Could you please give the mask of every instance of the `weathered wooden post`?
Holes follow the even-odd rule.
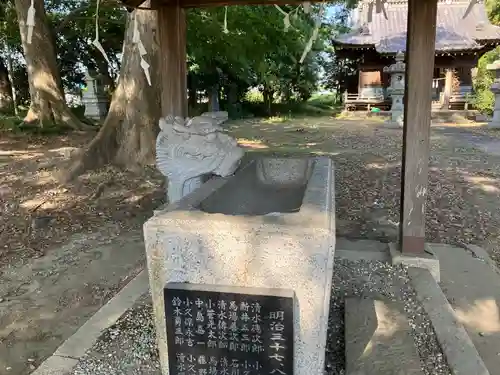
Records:
[[[404,111],[405,76],[404,78],[405,69],[404,54],[405,53],[399,52],[396,55],[396,62],[383,68],[384,72],[389,73],[391,78],[390,86],[388,89],[392,101],[391,108],[391,118],[388,123],[394,126],[399,127],[403,127]]]
[[[181,6],[179,1],[175,5],[159,6],[158,11],[158,28],[161,56],[161,62],[160,64],[162,76],[161,95],[161,113],[162,117],[171,115],[174,116],[186,117],[188,113],[187,86],[186,45],[186,26],[185,11]]]
[[[404,253],[425,254],[425,207],[428,189],[428,169],[432,95],[431,91],[434,65],[437,9],[438,0],[409,0],[407,33],[405,94],[402,170],[401,212],[400,225],[400,250]]]
[[[491,90],[495,96],[493,117],[488,124],[489,127],[494,128],[500,128],[500,60],[496,60],[496,61],[492,63],[487,65],[488,70],[494,71],[495,77],[493,84],[491,86]]]

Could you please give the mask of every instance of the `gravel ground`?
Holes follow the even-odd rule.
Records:
[[[381,122],[360,119],[344,120],[305,117],[278,122],[246,121],[233,124],[231,132],[247,147],[255,151],[288,154],[330,155],[335,163],[337,235],[352,238],[372,239],[387,242],[396,240],[398,232],[401,174],[402,129],[380,128]],[[429,171],[429,181],[426,210],[426,241],[452,244],[458,246],[470,243],[483,247],[500,267],[500,186],[500,152],[486,152],[481,144],[487,145],[487,149],[500,148],[500,132],[488,130],[483,127],[444,124],[431,127]],[[476,136],[474,142],[469,141],[472,135]]]
[[[428,375],[452,375],[439,345],[429,319],[422,306],[417,300],[415,292],[410,283],[406,270],[402,267],[396,267],[384,262],[370,262],[364,261],[352,262],[344,260],[336,260],[329,317],[329,328],[327,345],[326,374],[331,375],[337,375],[344,374],[345,353],[344,338],[344,298],[354,296],[381,298],[404,303],[404,309],[407,315],[416,347],[420,356],[423,372]]]
[[[129,310],[121,317],[117,323],[106,330],[95,344],[73,370],[72,375],[157,375],[161,374],[152,316],[152,307],[148,293],[138,300],[134,307]]]
[[[406,271],[402,268],[393,266],[380,262],[359,262],[337,261],[336,265],[330,310],[326,365],[326,375],[337,375],[344,374],[344,297],[349,296],[369,296],[385,298],[403,303],[408,316],[416,346],[421,358],[424,373],[430,375],[447,375],[451,373],[437,341],[429,320],[422,307],[417,301],[414,290],[410,286]],[[153,322],[151,318],[152,310],[149,296],[143,296],[133,309],[129,310],[117,323],[106,331],[95,345],[78,364],[71,375],[160,375],[158,353],[156,349]]]

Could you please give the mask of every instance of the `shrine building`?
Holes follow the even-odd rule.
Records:
[[[358,73],[346,81],[344,96],[345,104],[348,110],[365,109],[371,104],[389,109],[390,103],[386,89],[389,85],[389,74],[384,73],[384,67],[393,63],[397,52],[405,52],[407,39],[408,0],[387,0],[379,13],[371,11],[374,3],[369,0],[361,0],[358,6],[352,13],[351,18],[354,25],[350,33],[338,35],[332,40],[338,58],[357,62]],[[490,24],[484,3],[480,1],[472,7],[470,0],[439,0],[437,10],[435,50],[432,89],[432,109],[467,109],[470,105],[470,99],[473,95],[472,80],[479,58],[485,53],[497,47],[500,42],[500,27]]]

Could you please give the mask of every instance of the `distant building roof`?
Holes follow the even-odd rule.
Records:
[[[500,27],[493,25],[489,22],[484,4],[480,2],[471,7],[468,12],[470,0],[440,0],[438,4],[436,32],[436,51],[454,51],[477,50],[482,49],[485,45],[500,43]],[[349,48],[370,47],[375,48],[377,52],[392,54],[406,49],[406,37],[408,5],[407,0],[388,0],[385,6],[385,12],[372,12],[371,22],[368,22],[367,10],[369,5],[366,0],[361,2],[357,10],[358,14],[354,17],[359,21],[353,32],[337,36],[334,40],[335,44]]]

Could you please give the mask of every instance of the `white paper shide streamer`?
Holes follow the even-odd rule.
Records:
[[[151,86],[151,78],[149,70],[150,66],[151,65],[145,61],[144,56],[148,54],[140,38],[140,36],[137,17],[137,13],[135,13],[134,18],[133,40],[133,44],[137,45],[140,56],[140,65],[143,70],[149,85]]]
[[[108,65],[111,65],[110,61],[106,53],[99,40],[99,10],[100,0],[97,0],[96,8],[95,23],[95,38],[92,42],[93,45],[98,49],[105,59],[107,61]]]
[[[309,2],[303,2],[302,4],[304,12],[304,13],[309,14],[311,9],[311,3]]]
[[[279,10],[284,16],[283,20],[284,22],[284,29],[285,33],[289,29],[291,24],[290,21],[290,14],[284,11],[280,6],[275,4],[275,8]]]
[[[229,33],[229,31],[227,25],[227,18],[228,6],[225,6],[224,25],[223,30],[223,31],[225,34]]]
[[[35,15],[34,0],[31,0],[30,6],[27,13],[27,18],[26,25],[28,29],[27,32],[27,43],[30,44],[32,43],[33,30],[35,25]]]

